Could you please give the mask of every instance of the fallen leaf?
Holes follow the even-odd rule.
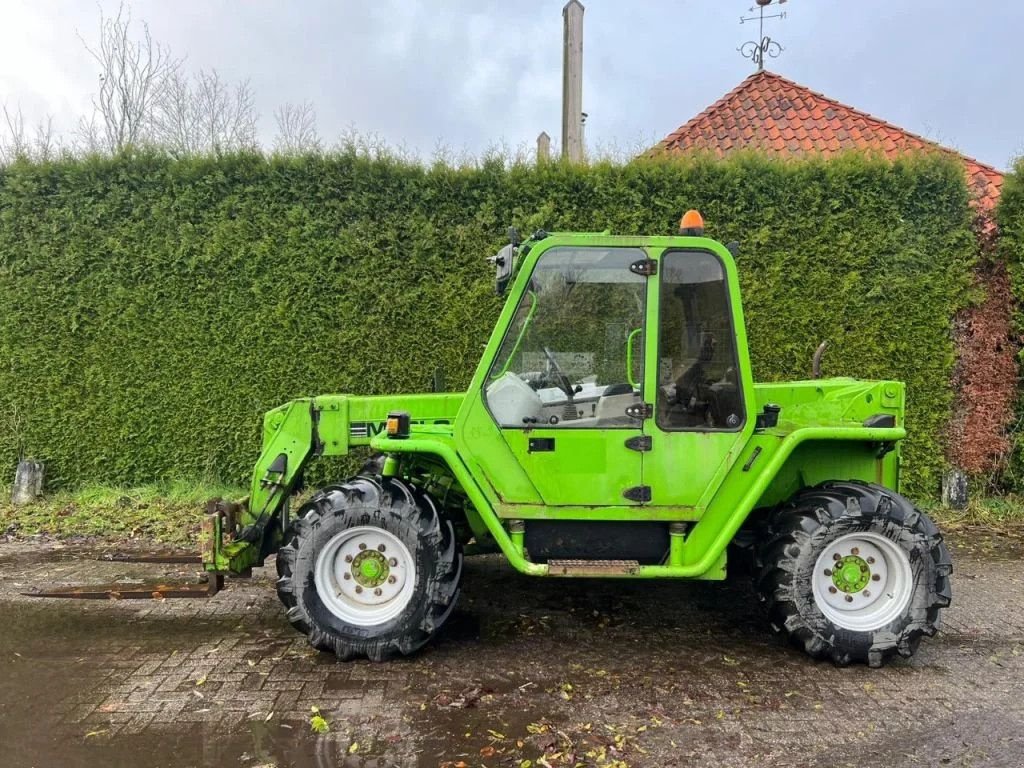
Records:
[[[321,734],[329,731],[330,730],[328,721],[320,715],[320,710],[318,706],[314,705],[310,709],[311,713],[310,724],[311,731]]]

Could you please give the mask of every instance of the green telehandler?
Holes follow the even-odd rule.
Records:
[[[724,579],[728,555],[749,560],[772,627],[813,657],[879,666],[897,655],[908,658],[939,625],[939,611],[950,603],[951,558],[934,523],[898,492],[905,399],[903,382],[830,378],[760,385],[753,381],[735,263],[730,249],[704,235],[703,220],[693,210],[684,216],[677,236],[616,236],[606,233],[535,233],[523,242],[512,229],[508,243],[494,258],[498,292],[508,297],[466,392],[384,396],[326,395],[295,400],[265,414],[262,449],[246,502],[211,507],[203,525],[202,562],[213,580],[250,569],[276,553],[277,589],[290,621],[315,647],[346,659],[363,656],[376,660],[414,652],[428,642],[456,606],[466,549],[500,552],[516,570],[532,576],[652,579]],[[375,453],[359,475],[322,489],[293,513],[288,505],[311,459],[347,453],[365,445]]]

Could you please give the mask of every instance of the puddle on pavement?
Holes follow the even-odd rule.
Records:
[[[239,632],[237,617],[183,620],[173,616],[153,616],[125,625],[130,616],[86,604],[43,600],[36,602],[2,602],[2,629],[0,635],[0,743],[3,747],[0,764],[7,768],[26,766],[131,766],[236,765],[241,755],[255,756],[261,751],[278,754],[278,765],[288,765],[289,750],[309,748],[287,728],[263,726],[257,731],[228,734],[206,733],[191,723],[170,732],[109,739],[102,730],[87,736],[84,726],[69,722],[65,705],[79,697],[98,703],[104,696],[107,659],[122,657],[129,659],[141,648],[147,653],[188,649],[208,638],[212,643]]]
[[[238,633],[238,616],[191,619],[186,620],[172,615],[148,615],[143,622],[136,620],[133,614],[109,611],[105,601],[66,601],[51,598],[27,601],[3,602],[0,614],[3,630],[0,634],[0,655],[7,657],[16,653],[21,660],[84,658],[95,652],[107,653],[111,647],[143,647],[148,651],[172,650],[186,643],[195,643],[207,634],[211,640],[219,640],[229,633]]]
[[[77,547],[66,546],[58,546],[51,548],[41,549],[30,543],[25,545],[24,549],[10,549],[0,554],[0,564],[33,565],[31,564],[67,562],[91,557],[95,554],[90,550]]]
[[[41,721],[30,733],[21,733],[16,740],[4,739],[3,765],[12,768],[54,766],[65,768],[95,768],[99,766],[131,766],[135,768],[218,768],[224,766],[333,766],[344,765],[345,749],[331,741],[323,741],[314,736],[307,736],[297,727],[254,725],[245,732],[222,733],[190,724],[179,726],[177,732],[157,732],[150,730],[143,734],[108,738],[102,731],[76,737],[48,733]]]

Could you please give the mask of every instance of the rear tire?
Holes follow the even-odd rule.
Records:
[[[321,490],[300,509],[277,556],[278,594],[295,629],[307,635],[312,646],[344,660],[365,656],[377,662],[399,654],[408,655],[425,645],[452,612],[459,592],[463,555],[450,521],[444,518],[429,495],[398,479],[364,476]]]
[[[767,539],[758,548],[760,572],[755,585],[766,604],[772,626],[815,659],[829,658],[840,666],[859,661],[878,668],[895,656],[911,657],[923,636],[933,636],[939,625],[939,611],[951,603],[951,557],[935,524],[904,497],[880,485],[851,481],[827,482],[801,491],[775,512]]]

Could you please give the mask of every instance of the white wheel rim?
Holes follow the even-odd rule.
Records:
[[[403,612],[411,600],[416,581],[415,564],[408,549],[401,540],[384,529],[373,526],[357,526],[338,533],[328,541],[317,556],[314,572],[316,590],[322,602],[332,614],[346,623],[363,627],[378,625],[394,619]]]
[[[913,593],[913,573],[908,555],[897,543],[872,531],[843,535],[829,544],[817,559],[812,577],[813,594],[817,606],[824,616],[839,628],[857,631],[872,631],[887,626],[907,609]]]

